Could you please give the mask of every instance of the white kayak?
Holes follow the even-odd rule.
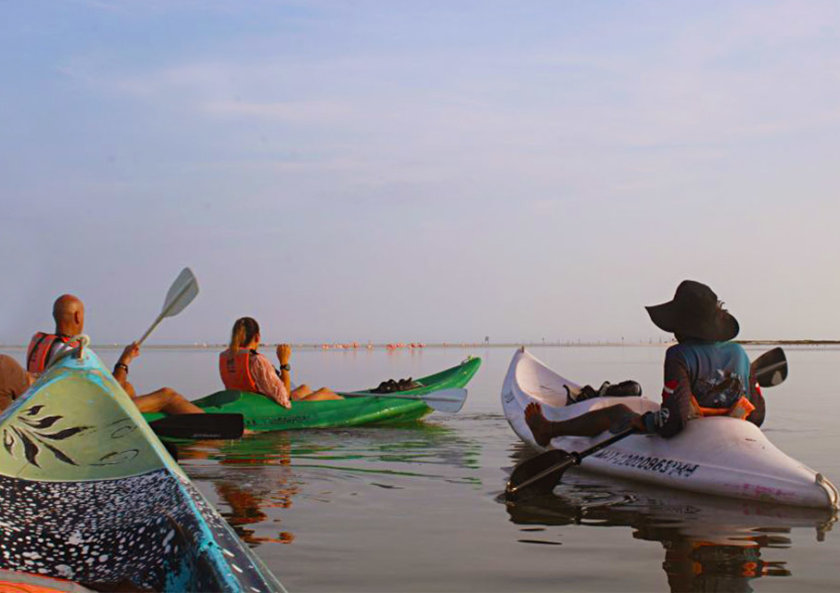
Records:
[[[807,507],[836,509],[840,500],[837,488],[820,474],[782,452],[752,423],[729,417],[708,417],[691,421],[681,433],[669,440],[653,435],[631,435],[583,459],[580,467],[586,470],[694,492]],[[525,420],[524,411],[528,403],[538,402],[548,420],[565,420],[590,411],[621,403],[638,413],[657,410],[660,405],[644,397],[599,397],[566,406],[566,386],[576,390],[580,386],[554,372],[523,348],[514,354],[502,388],[502,403],[506,418],[518,437],[538,450],[561,449],[568,451],[582,451],[611,436],[608,432],[593,438],[564,436],[554,438],[547,447],[538,446]]]

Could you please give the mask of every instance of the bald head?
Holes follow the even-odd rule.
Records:
[[[55,302],[53,308],[53,315],[56,325],[56,333],[70,336],[74,336],[82,333],[84,326],[84,306],[81,300],[73,295],[66,294],[59,297]]]

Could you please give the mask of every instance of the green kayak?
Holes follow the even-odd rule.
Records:
[[[266,431],[355,426],[369,424],[390,424],[416,420],[432,412],[432,408],[421,399],[407,399],[413,396],[432,395],[436,392],[465,386],[477,371],[481,363],[481,358],[469,358],[459,365],[416,380],[421,386],[417,388],[396,393],[391,397],[371,393],[367,390],[343,393],[347,399],[311,402],[295,401],[289,410],[256,393],[226,390],[209,395],[192,402],[209,413],[238,413],[243,415],[246,429],[254,431]],[[163,414],[144,414],[148,422],[163,418]]]
[[[0,416],[0,591],[43,590],[82,591],[210,591],[230,593],[281,593],[284,588],[196,489],[141,416],[134,404],[92,351],[86,348],[57,362]]]

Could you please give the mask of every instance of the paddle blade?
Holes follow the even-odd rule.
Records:
[[[161,441],[163,445],[174,461],[178,462],[179,456],[178,451],[176,446],[172,443],[165,441]]]
[[[781,383],[786,379],[788,373],[788,369],[785,352],[781,347],[776,347],[758,357],[756,360],[751,363],[751,370],[755,376],[758,383],[761,387],[770,387],[775,386]]]
[[[151,422],[150,426],[157,435],[172,438],[195,439],[236,439],[242,436],[244,429],[244,419],[242,414],[194,414],[170,415]]]
[[[510,500],[514,499],[526,490],[535,493],[541,492],[546,493],[551,492],[565,470],[576,464],[576,460],[574,456],[562,450],[555,449],[542,453],[524,461],[515,467],[506,486],[505,495]]]
[[[420,395],[419,398],[426,402],[428,406],[437,411],[447,413],[456,413],[461,410],[465,402],[468,393],[467,389],[461,388],[453,388]]]
[[[197,281],[189,267],[183,269],[172,285],[167,293],[161,313],[161,317],[171,317],[176,315],[182,311],[197,296],[199,289]]]

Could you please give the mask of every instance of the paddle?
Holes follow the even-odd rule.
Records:
[[[158,436],[188,439],[236,439],[242,436],[244,429],[244,419],[242,414],[227,413],[211,414],[184,414],[167,416],[150,422],[150,426]]]
[[[339,393],[345,397],[374,397],[379,398],[402,399],[420,400],[436,411],[451,413],[456,413],[463,407],[468,391],[463,388],[451,388],[431,392],[423,394],[400,394],[399,392],[382,394],[374,393]]]
[[[179,458],[179,453],[177,447],[172,443],[165,441],[160,441],[161,443],[173,459],[173,460],[177,462]]]
[[[529,488],[534,491],[550,492],[566,470],[573,465],[579,465],[582,459],[634,433],[635,429],[629,428],[581,452],[567,452],[559,449],[546,451],[520,463],[514,469],[506,486],[505,496],[509,499],[514,499],[522,489]],[[760,386],[764,387],[777,386],[787,377],[787,365],[784,351],[779,346],[763,354],[750,364],[750,368]]]
[[[786,379],[788,372],[786,357],[782,347],[776,347],[763,354],[752,362],[750,368],[758,383],[762,387],[770,387],[775,386],[781,383]]]
[[[149,424],[158,435],[173,438],[198,439],[231,439],[241,437],[244,429],[244,421],[241,414],[183,414],[167,416]],[[187,267],[182,270],[168,290],[160,314],[137,342],[138,346],[142,344],[163,319],[177,315],[191,303],[199,292],[198,283],[192,271]]]
[[[161,312],[154,322],[137,342],[138,346],[142,344],[162,320],[167,317],[173,317],[182,311],[197,295],[199,291],[197,280],[189,268],[184,268],[173,283],[167,293]]]
[[[568,468],[581,463],[582,459],[636,432],[636,428],[629,428],[581,452],[568,452],[558,449],[550,450],[529,459],[519,464],[513,471],[506,486],[505,495],[507,499],[514,499],[522,489],[529,487],[534,491],[550,492],[563,474]]]

